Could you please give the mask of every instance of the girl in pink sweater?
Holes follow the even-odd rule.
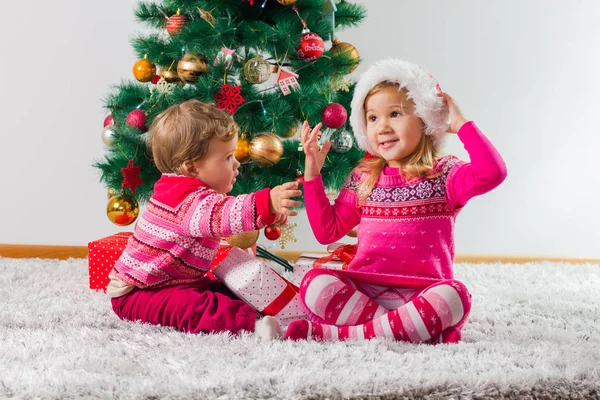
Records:
[[[357,84],[352,102],[350,122],[358,144],[368,155],[349,176],[334,204],[330,205],[319,173],[331,144],[325,143],[320,150],[317,141],[321,123],[311,131],[306,122],[302,131],[302,142],[306,156],[304,190],[306,211],[314,234],[321,244],[336,242],[359,224],[357,252],[346,270],[312,269],[301,282],[300,294],[311,319],[291,322],[286,333],[286,338],[330,340],[385,338],[412,342],[449,343],[459,341],[471,307],[471,297],[465,285],[453,278],[454,244],[454,225],[456,217],[470,198],[488,192],[500,184],[506,178],[506,167],[498,152],[473,122],[467,121],[453,99],[442,91],[433,77],[416,65],[396,59],[379,61],[367,70]],[[469,154],[471,162],[463,162],[452,156],[439,157],[440,144],[446,133],[457,133]]]

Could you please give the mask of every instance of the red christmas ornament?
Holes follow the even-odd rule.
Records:
[[[123,178],[122,188],[130,188],[133,194],[135,194],[136,187],[144,183],[139,176],[141,167],[133,165],[133,160],[129,159],[127,167],[120,169],[122,170]]]
[[[345,125],[348,116],[345,107],[338,103],[331,103],[326,106],[322,113],[322,120],[325,126],[332,129],[338,129]]]
[[[264,230],[265,237],[270,240],[276,240],[280,237],[281,233],[281,230],[279,226],[275,225],[268,225]]]
[[[157,84],[158,82],[161,78],[161,76],[160,75],[156,75],[152,78],[151,83],[153,84]]]
[[[130,112],[126,118],[126,124],[136,128],[143,132],[147,131],[146,124],[146,117],[145,112],[139,109],[135,109]]]
[[[105,127],[113,123],[113,118],[112,114],[110,114],[104,119],[103,126]]]
[[[172,15],[168,20],[166,25],[166,29],[171,36],[173,36],[181,32],[188,20],[188,19],[185,15],[181,15],[179,9],[176,14]]]
[[[233,114],[236,112],[238,106],[244,103],[245,101],[241,94],[241,86],[231,86],[225,83],[218,92],[214,94],[214,98],[216,99],[218,108],[226,110]]]
[[[325,48],[323,39],[317,34],[309,31],[308,29],[304,29],[298,45],[297,52],[298,57],[303,60],[308,62],[313,61],[321,57],[323,53]]]

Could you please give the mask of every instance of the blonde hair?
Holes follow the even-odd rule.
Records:
[[[426,176],[435,178],[435,174],[431,174],[438,156],[438,152],[435,147],[432,137],[425,134],[425,126],[421,139],[414,152],[410,154],[401,160],[400,175],[407,179]],[[363,159],[359,164],[357,169],[364,174],[358,189],[359,197],[359,204],[364,203],[370,194],[387,164],[386,160],[381,157],[374,157],[367,159]],[[401,89],[399,84],[395,82],[383,81],[374,86],[367,94],[364,101],[363,107],[366,111],[366,103],[370,96],[386,88],[393,87],[399,90],[403,90],[407,94],[405,89]]]
[[[205,103],[192,99],[170,107],[155,117],[148,133],[147,141],[152,150],[152,155],[157,168],[163,173],[170,173],[185,174],[185,163],[196,161],[204,156],[207,152],[211,139],[217,137],[223,141],[228,141],[234,138],[239,132],[239,128],[229,113],[216,107],[212,104]]]

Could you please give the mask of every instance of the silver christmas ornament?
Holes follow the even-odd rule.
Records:
[[[117,134],[116,128],[114,124],[110,124],[103,128],[101,136],[102,136],[102,140],[106,146],[110,146],[114,145],[115,137]]]
[[[332,146],[332,150],[338,153],[344,153],[348,151],[352,148],[353,144],[353,137],[351,133],[347,131],[341,131],[337,132],[332,135],[329,140],[331,141]]]

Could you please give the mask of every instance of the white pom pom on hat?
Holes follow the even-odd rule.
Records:
[[[448,109],[442,98],[437,95],[441,92],[439,84],[432,76],[416,64],[397,59],[390,58],[378,61],[363,73],[356,85],[351,105],[350,123],[358,145],[361,149],[373,154],[378,154],[370,148],[367,137],[366,120],[364,105],[365,100],[370,90],[379,83],[386,81],[398,83],[400,87],[406,90],[409,98],[415,103],[415,115],[421,118],[425,125],[425,134],[432,136],[436,148],[440,147],[449,125],[449,116]]]

